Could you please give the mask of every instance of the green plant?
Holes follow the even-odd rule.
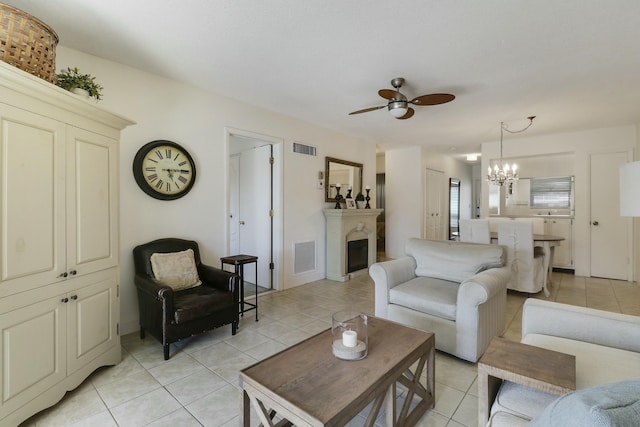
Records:
[[[356,196],[355,200],[358,201],[365,201],[365,197],[364,196],[360,191]]]
[[[66,70],[61,70],[61,72],[56,75],[56,85],[66,90],[70,91],[74,88],[84,89],[88,92],[90,96],[100,100],[103,87],[95,82],[95,77],[93,77],[89,74],[81,74],[77,67],[72,68],[68,66]]]

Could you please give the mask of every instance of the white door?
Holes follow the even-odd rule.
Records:
[[[472,218],[481,218],[482,214],[481,211],[482,189],[482,181],[478,179],[474,179],[474,187],[473,202],[474,204],[472,208]]]
[[[443,240],[445,235],[443,221],[444,214],[443,205],[443,188],[444,176],[443,172],[427,169],[426,174],[425,199],[426,203],[425,210],[425,238],[432,240]]]
[[[239,209],[237,217],[239,225],[238,234],[239,249],[238,253],[258,256],[258,284],[263,287],[270,288],[270,278],[269,265],[271,258],[271,237],[272,229],[270,212],[272,192],[271,183],[271,145],[264,145],[256,148],[241,152],[239,158]],[[255,283],[255,268],[253,264],[245,265],[244,274],[245,280],[251,283]]]
[[[229,193],[230,201],[229,224],[230,254],[239,254],[239,217],[239,191],[240,158],[239,154],[235,154],[230,157],[229,166]]]
[[[590,161],[591,171],[590,185],[591,190],[590,235],[590,246],[591,276],[624,280],[629,279],[629,240],[630,218],[624,218],[619,216],[619,171],[620,165],[628,161],[628,153],[624,152],[616,153],[593,154]]]

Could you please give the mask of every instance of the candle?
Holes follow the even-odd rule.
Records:
[[[370,190],[370,186],[366,185],[368,186],[365,186],[365,190]]]
[[[356,347],[357,343],[357,332],[352,330],[348,330],[343,333],[342,337],[343,345],[346,347],[352,347],[350,348]]]
[[[335,186],[337,188],[341,188],[341,184],[340,183],[336,183]]]

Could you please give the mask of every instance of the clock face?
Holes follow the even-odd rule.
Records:
[[[136,182],[145,193],[160,200],[173,200],[184,196],[192,187],[195,181],[196,171],[194,161],[186,150],[174,142],[163,140],[157,140],[144,145],[135,156],[133,166],[133,171]]]

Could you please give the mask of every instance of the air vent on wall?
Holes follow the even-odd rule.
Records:
[[[316,147],[294,142],[293,145],[293,152],[307,155],[316,156]]]
[[[306,242],[298,242],[294,243],[294,274],[298,274],[313,271],[316,269],[316,246],[315,241],[308,241]]]

